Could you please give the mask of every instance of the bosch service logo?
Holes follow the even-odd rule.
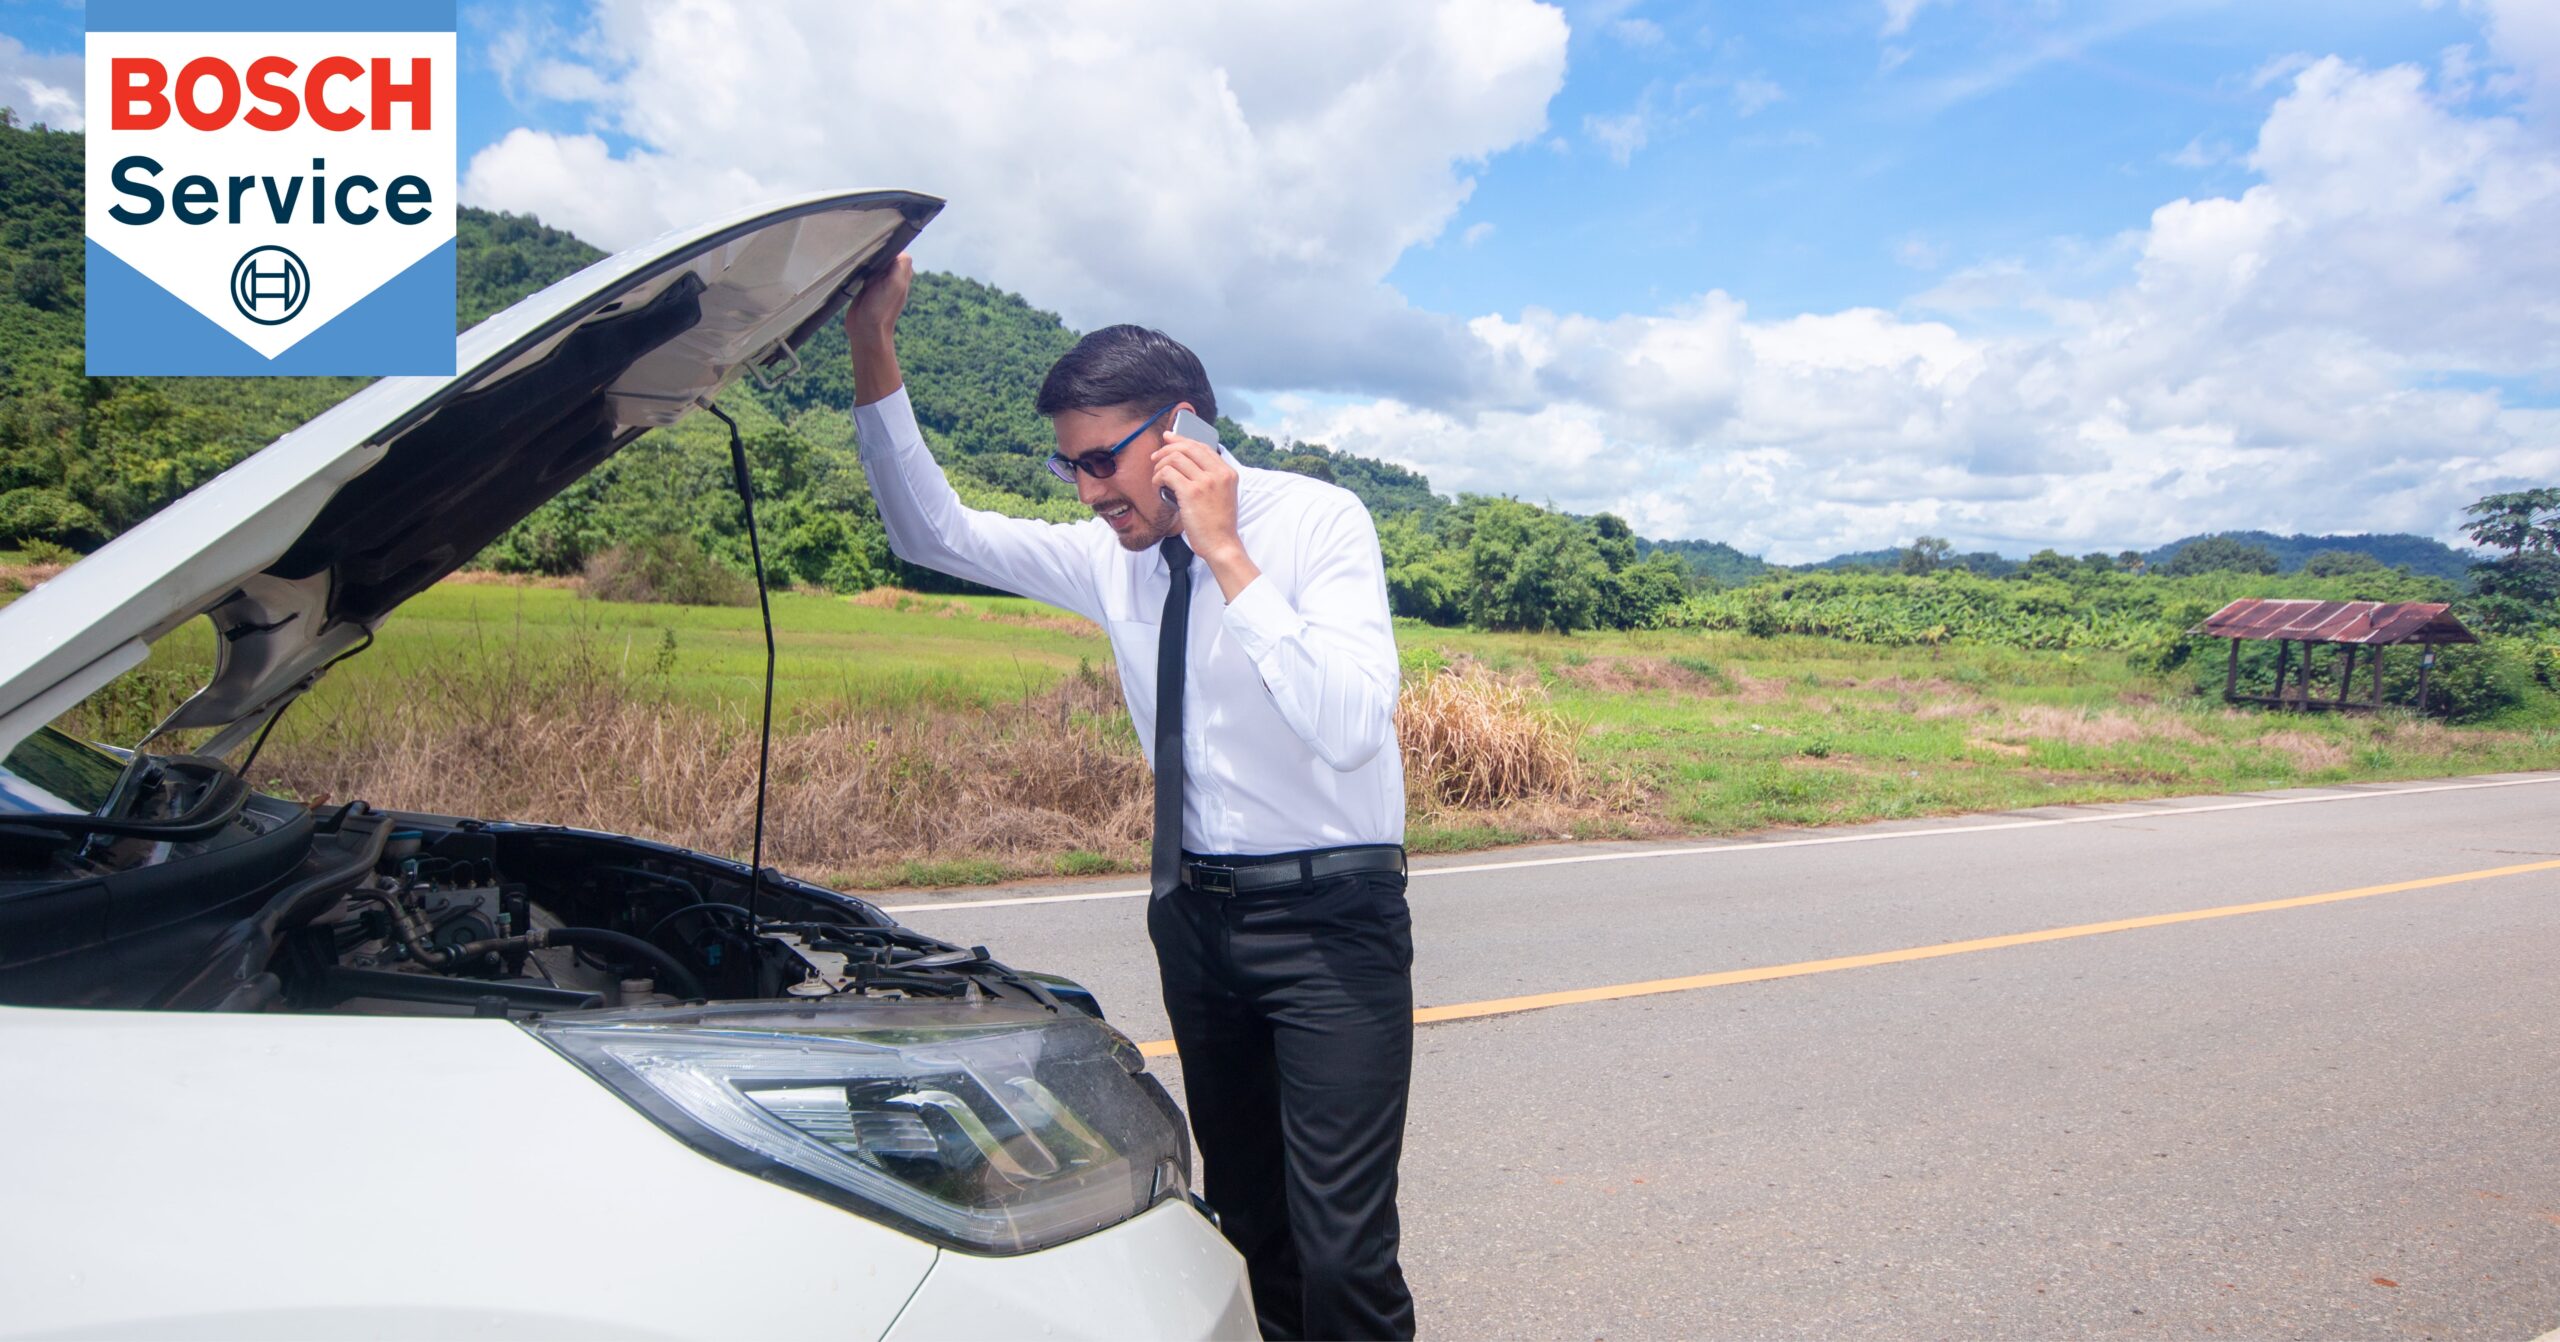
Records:
[[[453,370],[456,153],[453,2],[382,0],[330,14],[325,33],[273,26],[317,13],[294,0],[204,6],[168,0],[93,0],[88,9],[89,371],[93,373],[449,373]]]
[[[254,248],[243,255],[232,269],[231,294],[235,307],[250,320],[265,325],[277,325],[291,320],[303,311],[309,294],[309,273],[299,257],[286,248],[271,245]]]

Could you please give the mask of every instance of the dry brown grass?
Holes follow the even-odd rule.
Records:
[[[2173,714],[2154,711],[2083,710],[2032,705],[2017,709],[2003,734],[2059,741],[2076,746],[2115,746],[2137,741],[2167,741],[2192,744],[2207,738]]]
[[[2345,747],[2335,740],[2299,731],[2286,730],[2263,733],[2254,740],[2255,745],[2288,756],[2302,772],[2313,772],[2342,767],[2348,762],[2348,753]]]
[[[1574,803],[1589,794],[1571,729],[1548,707],[1534,684],[1471,668],[1436,674],[1406,687],[1399,703],[1397,727],[1404,754],[1410,802],[1423,810],[1477,810],[1533,801]]]
[[[2474,749],[2482,739],[2507,740],[2514,738],[2508,733],[2485,733],[2477,730],[2458,732],[2437,721],[2404,715],[2395,715],[2378,724],[2375,730],[2376,741],[2396,753],[2435,757],[2447,756],[2466,749]]]
[[[358,704],[271,746],[255,774],[306,797],[365,798],[386,806],[597,827],[743,857],[751,835],[757,750],[754,717],[676,704],[618,681],[593,655],[573,654],[567,662],[538,669],[510,659],[456,677],[403,679],[411,700],[386,711]],[[767,803],[766,862],[807,872],[836,873],[932,855],[1024,860],[1077,847],[1124,859],[1144,856],[1151,787],[1110,674],[1079,675],[1017,703],[977,712],[881,712],[840,705],[809,705],[777,725]]]
[[[963,598],[921,593],[889,586],[870,588],[843,598],[852,605],[889,611],[922,614],[947,619],[966,618],[982,622],[1073,633],[1098,633],[1098,627],[1081,617],[1065,614],[1021,614],[985,609]]]
[[[391,677],[376,694],[288,723],[254,769],[255,781],[302,797],[605,829],[743,858],[752,832],[757,741],[753,710],[716,711],[673,701],[647,678],[621,675],[598,640],[521,655],[508,651],[429,674]],[[1143,863],[1150,832],[1152,786],[1112,672],[1084,670],[1045,690],[993,708],[879,709],[841,703],[803,705],[776,725],[766,813],[766,862],[826,878],[883,871],[908,861],[991,860],[1017,871],[1044,870],[1058,854],[1077,849],[1127,865]],[[1397,716],[1414,811],[1498,823],[1521,833],[1560,833],[1626,809],[1632,798],[1592,786],[1575,754],[1573,729],[1548,707],[1534,679],[1473,670],[1429,677],[1405,689]]]
[[[1943,678],[1933,676],[1914,678],[1896,675],[1851,683],[1857,688],[1909,697],[1936,699],[1973,697],[1972,693]]]
[[[0,565],[0,589],[15,593],[23,593],[61,573],[66,566],[61,564],[40,563],[20,565]]]
[[[447,575],[441,582],[455,585],[578,590],[584,587],[584,578],[578,575],[550,575],[501,572],[481,569],[464,569]]]
[[[1734,697],[1737,702],[1748,704],[1768,704],[1788,702],[1796,697],[1798,687],[1784,678],[1759,677],[1735,669],[1727,673],[1734,686]]]
[[[1609,693],[1670,692],[1693,694],[1713,693],[1719,687],[1716,681],[1688,667],[1657,657],[1602,656],[1579,664],[1558,667],[1560,677],[1584,689]]]

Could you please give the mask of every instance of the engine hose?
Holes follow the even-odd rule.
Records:
[[[556,928],[539,933],[541,941],[550,946],[580,947],[617,954],[626,959],[642,961],[656,969],[663,985],[676,996],[683,999],[704,999],[708,995],[698,978],[668,952],[637,937],[611,930],[595,928]]]

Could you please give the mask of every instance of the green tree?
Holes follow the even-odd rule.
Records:
[[[1327,457],[1311,453],[1299,452],[1283,457],[1274,463],[1276,469],[1303,475],[1330,483],[1337,483],[1337,477],[1330,461]]]
[[[2180,577],[2211,572],[2236,572],[2258,574],[2275,574],[2278,570],[2278,560],[2271,551],[2225,536],[2209,536],[2191,542],[2179,549],[2162,569],[2167,576]]]
[[[2306,558],[2302,567],[2303,573],[2313,577],[2334,577],[2371,569],[2379,569],[2385,567],[2369,553],[2353,550],[2329,549],[2315,552]]]
[[[29,486],[0,493],[0,537],[15,541],[40,540],[77,547],[94,545],[103,538],[104,526],[94,513],[55,489],[42,486]]]
[[[1445,543],[1417,513],[1403,513],[1379,520],[1378,529],[1392,613],[1440,625],[1457,625],[1466,619],[1467,562],[1464,552]]]
[[[1924,575],[1934,572],[1945,565],[1952,550],[1952,544],[1943,538],[1924,535],[1919,537],[1909,546],[1898,551],[1897,566],[1900,572],[1911,575]]]
[[[2030,556],[2015,576],[2028,579],[2066,580],[2078,572],[2080,566],[2057,550],[2046,548]]]
[[[2466,533],[2476,544],[2507,553],[2472,565],[2473,594],[2462,613],[2495,633],[2526,633],[2560,622],[2560,488],[2537,489],[2488,495],[2466,509]]]
[[[2508,551],[2510,559],[2531,551],[2560,552],[2560,486],[2488,495],[2463,510],[2473,520],[2464,527],[2467,535],[2481,547]]]
[[[61,265],[49,258],[35,258],[18,267],[12,278],[12,285],[19,300],[31,307],[49,311],[65,310],[72,305],[72,285]]]
[[[1597,624],[1607,572],[1589,528],[1563,515],[1512,499],[1472,497],[1461,500],[1466,557],[1465,613],[1470,623],[1496,629],[1573,631]]]

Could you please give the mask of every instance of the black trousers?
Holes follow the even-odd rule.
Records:
[[[1266,1338],[1411,1338],[1415,1312],[1398,1260],[1397,1181],[1412,1061],[1411,936],[1403,873],[1352,873],[1273,891],[1222,897],[1185,886],[1151,903],[1149,922],[1205,1175],[1203,1197],[1218,1211],[1226,1236],[1246,1259],[1259,1321]]]

